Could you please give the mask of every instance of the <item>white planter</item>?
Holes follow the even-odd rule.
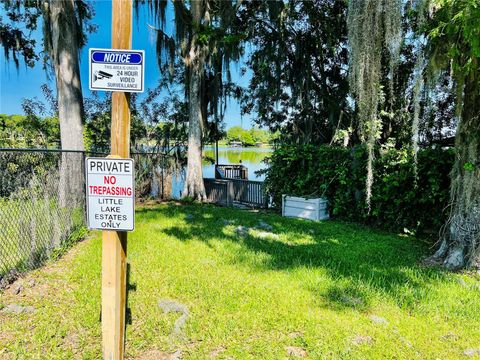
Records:
[[[306,198],[283,195],[282,198],[282,216],[289,217],[301,218],[306,219],[317,221],[322,220],[329,219],[328,206],[328,201],[324,198],[316,198],[306,199]]]

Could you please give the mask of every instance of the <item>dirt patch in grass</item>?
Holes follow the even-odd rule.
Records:
[[[212,358],[216,358],[224,352],[226,351],[226,348],[223,346],[221,346],[216,348],[211,351],[210,350],[209,356]]]
[[[286,346],[285,349],[288,355],[292,357],[299,358],[305,358],[308,354],[304,349],[299,347],[293,346]]]
[[[180,360],[182,359],[182,355],[180,350],[177,351],[173,353],[163,351],[153,349],[155,350],[149,350],[143,353],[134,359],[138,360]],[[130,359],[133,360],[133,358]]]
[[[357,334],[353,339],[352,342],[355,345],[373,344],[374,340],[371,336]]]

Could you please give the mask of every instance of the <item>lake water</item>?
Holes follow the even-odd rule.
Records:
[[[243,165],[248,168],[248,179],[255,181],[263,181],[265,177],[264,175],[258,175],[254,172],[264,169],[268,166],[262,161],[271,154],[272,150],[271,148],[257,148],[219,147],[219,152],[218,156],[219,164],[239,164],[241,159]],[[179,198],[183,189],[185,173],[183,172],[180,176],[175,178],[172,185],[173,198]],[[204,178],[215,178],[215,165],[208,161],[204,160],[202,169]],[[204,148],[204,157],[208,157],[214,160],[215,158],[214,146],[208,146]]]
[[[242,160],[242,164],[248,168],[248,174],[249,180],[260,181],[264,181],[264,175],[256,175],[255,172],[259,170],[264,169],[268,166],[262,161],[272,152],[272,148],[243,148],[219,147],[219,164],[239,164]],[[213,178],[215,177],[214,173],[215,165],[203,160],[203,176],[206,178]],[[204,150],[204,156],[215,159],[214,147],[206,147]]]

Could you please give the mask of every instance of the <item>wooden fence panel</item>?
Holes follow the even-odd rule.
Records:
[[[235,196],[234,197],[234,201],[247,205],[258,207],[267,208],[267,195],[265,191],[263,182],[243,180],[229,180],[233,183]]]
[[[204,181],[207,198],[208,202],[217,203],[225,206],[229,206],[233,205],[232,185],[230,185],[228,180],[219,180],[215,179],[205,178]]]
[[[207,196],[209,202],[217,203],[223,205],[231,206],[234,202],[245,205],[262,208],[266,208],[268,205],[268,201],[263,182],[243,180],[232,180],[234,179],[222,180],[205,178],[204,180]]]

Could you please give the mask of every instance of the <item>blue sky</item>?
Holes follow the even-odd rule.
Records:
[[[28,98],[37,97],[43,101],[40,86],[48,82],[51,88],[55,89],[53,78],[49,82],[40,62],[33,68],[28,68],[22,62],[18,71],[12,62],[6,61],[3,51],[0,51],[0,113],[13,114],[22,114],[21,104],[22,98]],[[147,24],[154,24],[154,19],[148,15],[146,9],[142,9],[137,20],[134,13],[133,24],[132,49],[145,50],[145,88],[155,87],[160,75],[157,63],[155,48],[155,34],[148,28]],[[111,1],[94,1],[95,7],[95,16],[92,22],[98,26],[97,32],[89,35],[87,44],[81,51],[81,76],[83,93],[86,98],[92,95],[88,87],[88,48],[111,48]],[[251,115],[246,115],[241,120],[240,107],[237,101],[229,100],[225,117],[226,127],[241,125],[248,129],[251,125]],[[242,77],[240,73],[240,64],[231,64],[233,80],[242,86],[247,86],[250,76],[248,72]],[[41,45],[41,30],[32,35],[37,39],[37,43]],[[167,14],[167,20],[171,18],[171,13]],[[168,33],[170,29],[168,25],[166,30]]]

